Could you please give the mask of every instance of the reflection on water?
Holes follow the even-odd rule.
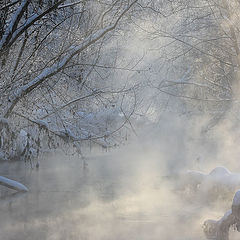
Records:
[[[152,240],[170,240],[205,239],[202,233],[201,224],[205,219],[213,216],[217,218],[222,215],[217,212],[212,211],[212,216],[209,215],[209,209],[198,206],[194,203],[190,205],[183,201],[172,193],[166,185],[162,183],[161,175],[155,165],[151,165],[152,171],[137,160],[129,159],[122,161],[111,156],[104,156],[88,159],[88,169],[83,171],[81,159],[48,158],[42,160],[39,170],[32,169],[23,162],[5,163],[0,163],[0,174],[21,182],[30,189],[30,193],[20,194],[0,186],[0,239],[9,240],[56,240],[79,240],[128,240]]]

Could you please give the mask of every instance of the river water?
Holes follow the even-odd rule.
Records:
[[[83,167],[82,159],[65,157],[58,154],[58,157],[49,156],[41,159],[39,169],[31,169],[30,165],[23,162],[0,162],[0,175],[19,181],[27,186],[31,190],[27,193],[16,193],[1,186],[0,191],[0,240],[110,240],[195,240],[205,239],[201,227],[204,220],[210,217],[218,218],[224,213],[209,206],[204,207],[193,202],[189,203],[173,193],[170,186],[163,182],[162,175],[158,169],[159,165],[150,162],[146,164],[131,156],[127,159],[122,160],[119,156],[109,155],[104,155],[92,157],[86,160],[87,164]]]

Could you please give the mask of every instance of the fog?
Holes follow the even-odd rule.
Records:
[[[183,117],[168,118],[162,119],[158,127],[149,126],[146,130],[140,132],[137,139],[132,139],[132,143],[119,149],[104,153],[95,150],[86,160],[85,168],[81,159],[73,156],[65,156],[59,152],[48,154],[41,159],[39,170],[31,168],[29,163],[19,162],[0,162],[0,173],[7,177],[20,181],[31,190],[27,193],[16,193],[1,186],[0,211],[0,232],[5,240],[16,239],[84,239],[88,240],[109,239],[161,239],[165,240],[180,239],[205,239],[202,229],[203,222],[207,219],[219,219],[231,207],[231,203],[234,192],[230,193],[224,200],[200,193],[192,194],[175,190],[175,181],[168,181],[168,176],[189,170],[200,170],[207,173],[214,167],[223,165],[236,172],[238,150],[234,146],[234,133],[227,132],[224,128],[214,130],[210,136],[198,134],[199,126],[199,121],[187,121]],[[237,239],[237,232],[231,231],[230,239]]]
[[[239,93],[237,88],[239,72],[232,56],[239,56],[239,48],[237,53],[232,52],[232,45],[219,39],[230,39],[228,35],[228,20],[219,21],[217,35],[212,31],[210,18],[195,14],[195,10],[184,20],[189,11],[178,14],[177,8],[173,18],[159,16],[156,11],[144,13],[136,11],[129,15],[129,19],[122,22],[116,32],[108,37],[103,36],[102,43],[95,41],[89,45],[92,49],[81,52],[83,60],[76,61],[76,65],[96,66],[90,70],[78,69],[70,73],[75,76],[60,80],[56,87],[62,99],[56,95],[52,104],[52,94],[37,93],[27,97],[29,93],[44,81],[47,92],[51,76],[61,79],[56,73],[64,73],[64,67],[55,70],[46,77],[40,78],[35,88],[30,85],[32,79],[37,79],[28,68],[16,84],[17,88],[27,86],[20,97],[13,96],[16,102],[11,108],[11,89],[1,106],[10,105],[9,111],[15,110],[12,115],[14,128],[23,128],[26,134],[37,135],[30,127],[34,125],[42,139],[38,146],[44,152],[48,146],[49,153],[45,153],[38,160],[41,167],[35,168],[36,160],[19,161],[0,161],[0,175],[21,182],[30,190],[26,193],[18,193],[0,185],[0,240],[128,240],[205,240],[202,226],[206,219],[220,219],[231,206],[233,197],[240,184],[226,191],[217,186],[221,194],[206,184],[193,190],[188,186],[183,185],[181,176],[192,170],[208,174],[216,167],[223,166],[235,173],[240,173],[239,156],[239,101],[235,98]],[[87,84],[86,93],[95,89],[102,93],[75,104],[76,109],[67,102],[86,94],[78,91],[72,80],[78,75],[79,84]],[[95,17],[91,10],[93,28],[86,27],[86,35],[80,26],[77,39],[82,43],[87,35],[95,32]],[[71,143],[66,143],[72,136],[72,143],[79,140],[79,145],[86,158],[64,154],[73,152]],[[91,151],[80,141],[87,138],[91,143],[97,139],[104,146],[104,151],[91,147]],[[57,48],[48,52],[56,53],[44,62],[60,61],[64,54]],[[6,131],[6,150],[8,156],[12,139],[7,139],[10,135]],[[231,228],[230,240],[239,239],[239,234]],[[109,20],[118,15],[113,5],[110,9]],[[69,151],[53,150],[54,146],[69,147]],[[53,134],[57,144],[49,145],[50,136],[49,132]],[[46,119],[49,115],[48,124],[39,124],[38,119]],[[66,52],[76,47],[68,42],[68,36]],[[167,1],[166,14],[174,1]],[[40,77],[45,70],[35,66]],[[67,35],[76,41],[75,35],[70,30]],[[50,40],[49,50],[58,42]],[[10,67],[5,67],[6,77],[10,71]],[[49,134],[45,138],[40,135],[45,131]],[[160,10],[164,1],[152,1],[160,4]],[[77,132],[67,132],[69,126]],[[119,147],[105,151],[111,145]],[[46,50],[38,53],[42,58]],[[21,104],[17,107],[13,106],[20,100]],[[203,14],[209,15],[204,6]],[[197,26],[189,24],[198,21]],[[61,133],[62,126],[67,131]],[[69,57],[69,62],[76,53]],[[212,44],[207,43],[212,41],[217,41]]]

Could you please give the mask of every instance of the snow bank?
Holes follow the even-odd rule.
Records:
[[[18,182],[7,178],[2,176],[0,176],[0,185],[2,185],[15,190],[17,191],[21,191],[25,192],[29,191],[27,187],[26,187],[22,184]]]
[[[230,172],[227,168],[223,167],[216,167],[208,174],[196,171],[188,171],[182,174],[181,178],[185,180],[183,182],[185,185],[187,180],[188,184],[192,183],[196,183],[201,185],[200,188],[205,189],[203,188],[208,189],[214,186],[225,187],[230,188],[236,190],[240,187],[240,174],[238,173],[234,173]]]

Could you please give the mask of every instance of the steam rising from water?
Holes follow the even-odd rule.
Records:
[[[20,181],[29,187],[30,192],[26,194],[19,194],[13,195],[1,186],[0,212],[0,229],[1,235],[5,240],[16,239],[45,239],[49,240],[70,239],[102,240],[149,239],[175,240],[184,239],[205,239],[201,228],[203,221],[209,218],[219,219],[230,206],[233,194],[228,196],[227,200],[221,201],[213,201],[206,198],[201,200],[201,195],[197,194],[188,198],[186,193],[180,194],[174,190],[173,182],[166,181],[166,176],[189,169],[202,170],[208,172],[213,165],[223,165],[222,159],[218,162],[213,156],[218,156],[219,147],[216,139],[193,138],[194,125],[181,125],[184,123],[180,121],[166,124],[162,123],[161,128],[155,128],[153,134],[138,135],[142,140],[135,144],[112,153],[92,157],[87,160],[88,164],[87,169],[83,171],[81,159],[63,157],[59,154],[41,160],[40,171],[32,170],[22,162],[14,163],[0,163],[0,174]],[[235,166],[236,159],[225,158],[226,167]],[[230,148],[228,137],[227,142],[220,144],[221,148],[225,144]],[[237,233],[232,233],[231,239],[237,239]],[[226,155],[225,148],[222,148],[222,154]]]

